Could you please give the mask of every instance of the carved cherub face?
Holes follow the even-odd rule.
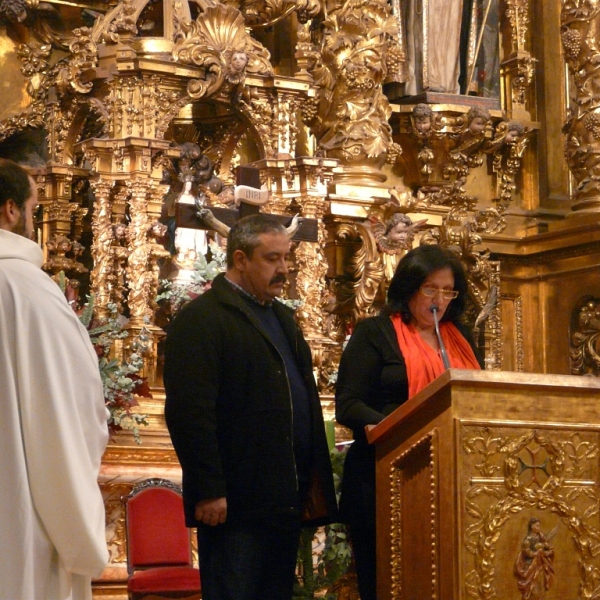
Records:
[[[119,239],[118,240],[122,239],[126,237],[127,229],[125,224],[121,223],[118,223],[113,226],[113,232],[115,239]]]
[[[485,128],[487,123],[483,117],[477,116],[470,121],[469,126],[469,131],[474,134],[478,134],[482,132]]]
[[[431,128],[431,117],[428,115],[419,115],[415,117],[414,122],[416,130],[421,133],[427,133]]]
[[[67,238],[60,238],[58,241],[58,248],[57,248],[59,253],[64,254],[70,251],[72,245],[69,239]]]
[[[232,54],[230,61],[230,67],[233,72],[238,73],[242,72],[246,66],[248,62],[248,58],[247,54],[243,51],[237,51]]]
[[[393,217],[386,222],[386,227],[385,236],[389,244],[396,247],[406,241],[412,222],[409,217],[400,213],[396,213]]]
[[[387,234],[387,238],[390,243],[398,244],[406,240],[407,235],[409,227],[407,223],[400,221],[391,228]]]
[[[518,139],[519,135],[519,131],[515,129],[512,129],[507,132],[505,139],[505,142],[509,144],[513,143]]]
[[[162,238],[167,232],[167,226],[159,221],[157,221],[152,224],[151,229],[151,235],[157,239]]]

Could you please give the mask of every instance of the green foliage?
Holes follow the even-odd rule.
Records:
[[[110,414],[108,421],[109,430],[113,433],[122,430],[131,431],[137,444],[142,443],[139,431],[140,426],[147,426],[147,416],[133,411],[138,404],[135,396],[150,396],[146,381],[139,374],[144,365],[143,355],[147,350],[149,338],[148,332],[144,329],[132,341],[131,346],[132,352],[125,361],[116,360],[111,356],[114,343],[127,337],[128,333],[124,331],[120,323],[116,305],[109,304],[110,317],[102,322],[93,322],[94,297],[89,297],[88,302],[79,316],[80,320],[87,330],[98,357],[99,370],[103,386],[105,402]]]

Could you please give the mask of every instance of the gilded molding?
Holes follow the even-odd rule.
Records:
[[[430,496],[429,500],[430,512],[430,530],[428,535],[423,532],[431,542],[431,588],[429,592],[425,590],[420,591],[434,600],[438,598],[438,549],[437,545],[438,535],[438,433],[436,428],[413,444],[409,449],[393,460],[390,466],[390,513],[391,547],[390,553],[391,563],[391,600],[401,600],[403,596],[402,591],[403,571],[402,522],[411,516],[403,515],[402,497],[403,476],[403,469],[408,467],[412,461],[414,453],[426,449],[429,453],[429,460]]]
[[[513,370],[517,372],[524,372],[524,362],[525,358],[524,347],[523,307],[523,299],[521,295],[507,294],[501,294],[501,300],[511,302],[514,321],[513,327],[515,335],[514,343],[515,355],[515,362]],[[499,335],[500,345],[500,351],[502,348],[502,339]],[[500,361],[500,368],[503,362]],[[500,353],[500,358],[503,356]]]

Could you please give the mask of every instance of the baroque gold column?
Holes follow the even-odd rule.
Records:
[[[571,208],[574,213],[590,213],[597,214],[600,210],[600,26],[600,5],[591,2],[583,3],[570,0],[563,0],[561,16],[561,34],[565,59],[569,68],[571,88],[570,92],[571,98],[570,114],[564,128],[566,132],[566,155],[568,164],[576,183],[572,198],[573,202]]]
[[[112,273],[112,261],[111,246],[112,242],[111,193],[114,183],[100,179],[90,183],[95,196],[92,220],[92,229],[93,235],[92,254],[94,266],[91,272],[91,291],[95,299],[95,313],[100,319],[109,317],[108,305],[111,300],[110,277]]]
[[[150,260],[148,238],[147,234],[150,224],[147,213],[148,197],[153,181],[137,178],[130,184],[131,194],[129,208],[130,212],[129,239],[129,255],[126,268],[129,291],[128,302],[130,313],[130,326],[142,326],[152,318],[152,310],[150,306],[150,280],[151,274],[148,270]]]

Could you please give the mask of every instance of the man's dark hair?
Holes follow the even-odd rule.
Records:
[[[444,321],[458,322],[464,311],[468,288],[466,277],[462,264],[455,253],[438,245],[421,245],[408,252],[399,263],[388,289],[386,312],[399,314],[405,323],[409,323],[413,318],[408,304],[414,295],[418,293],[423,283],[428,276],[439,269],[450,268],[454,277],[454,290],[459,292],[458,297],[452,300],[449,304],[442,319]]]
[[[267,233],[287,234],[287,229],[274,217],[261,214],[256,214],[242,218],[235,223],[228,234],[227,243],[227,267],[231,269],[234,265],[233,255],[236,250],[241,250],[251,259],[254,249],[260,244],[259,235]]]
[[[22,209],[26,201],[32,195],[31,183],[27,171],[16,163],[8,159],[0,158],[0,206],[4,205],[9,199],[13,200],[19,209]]]

